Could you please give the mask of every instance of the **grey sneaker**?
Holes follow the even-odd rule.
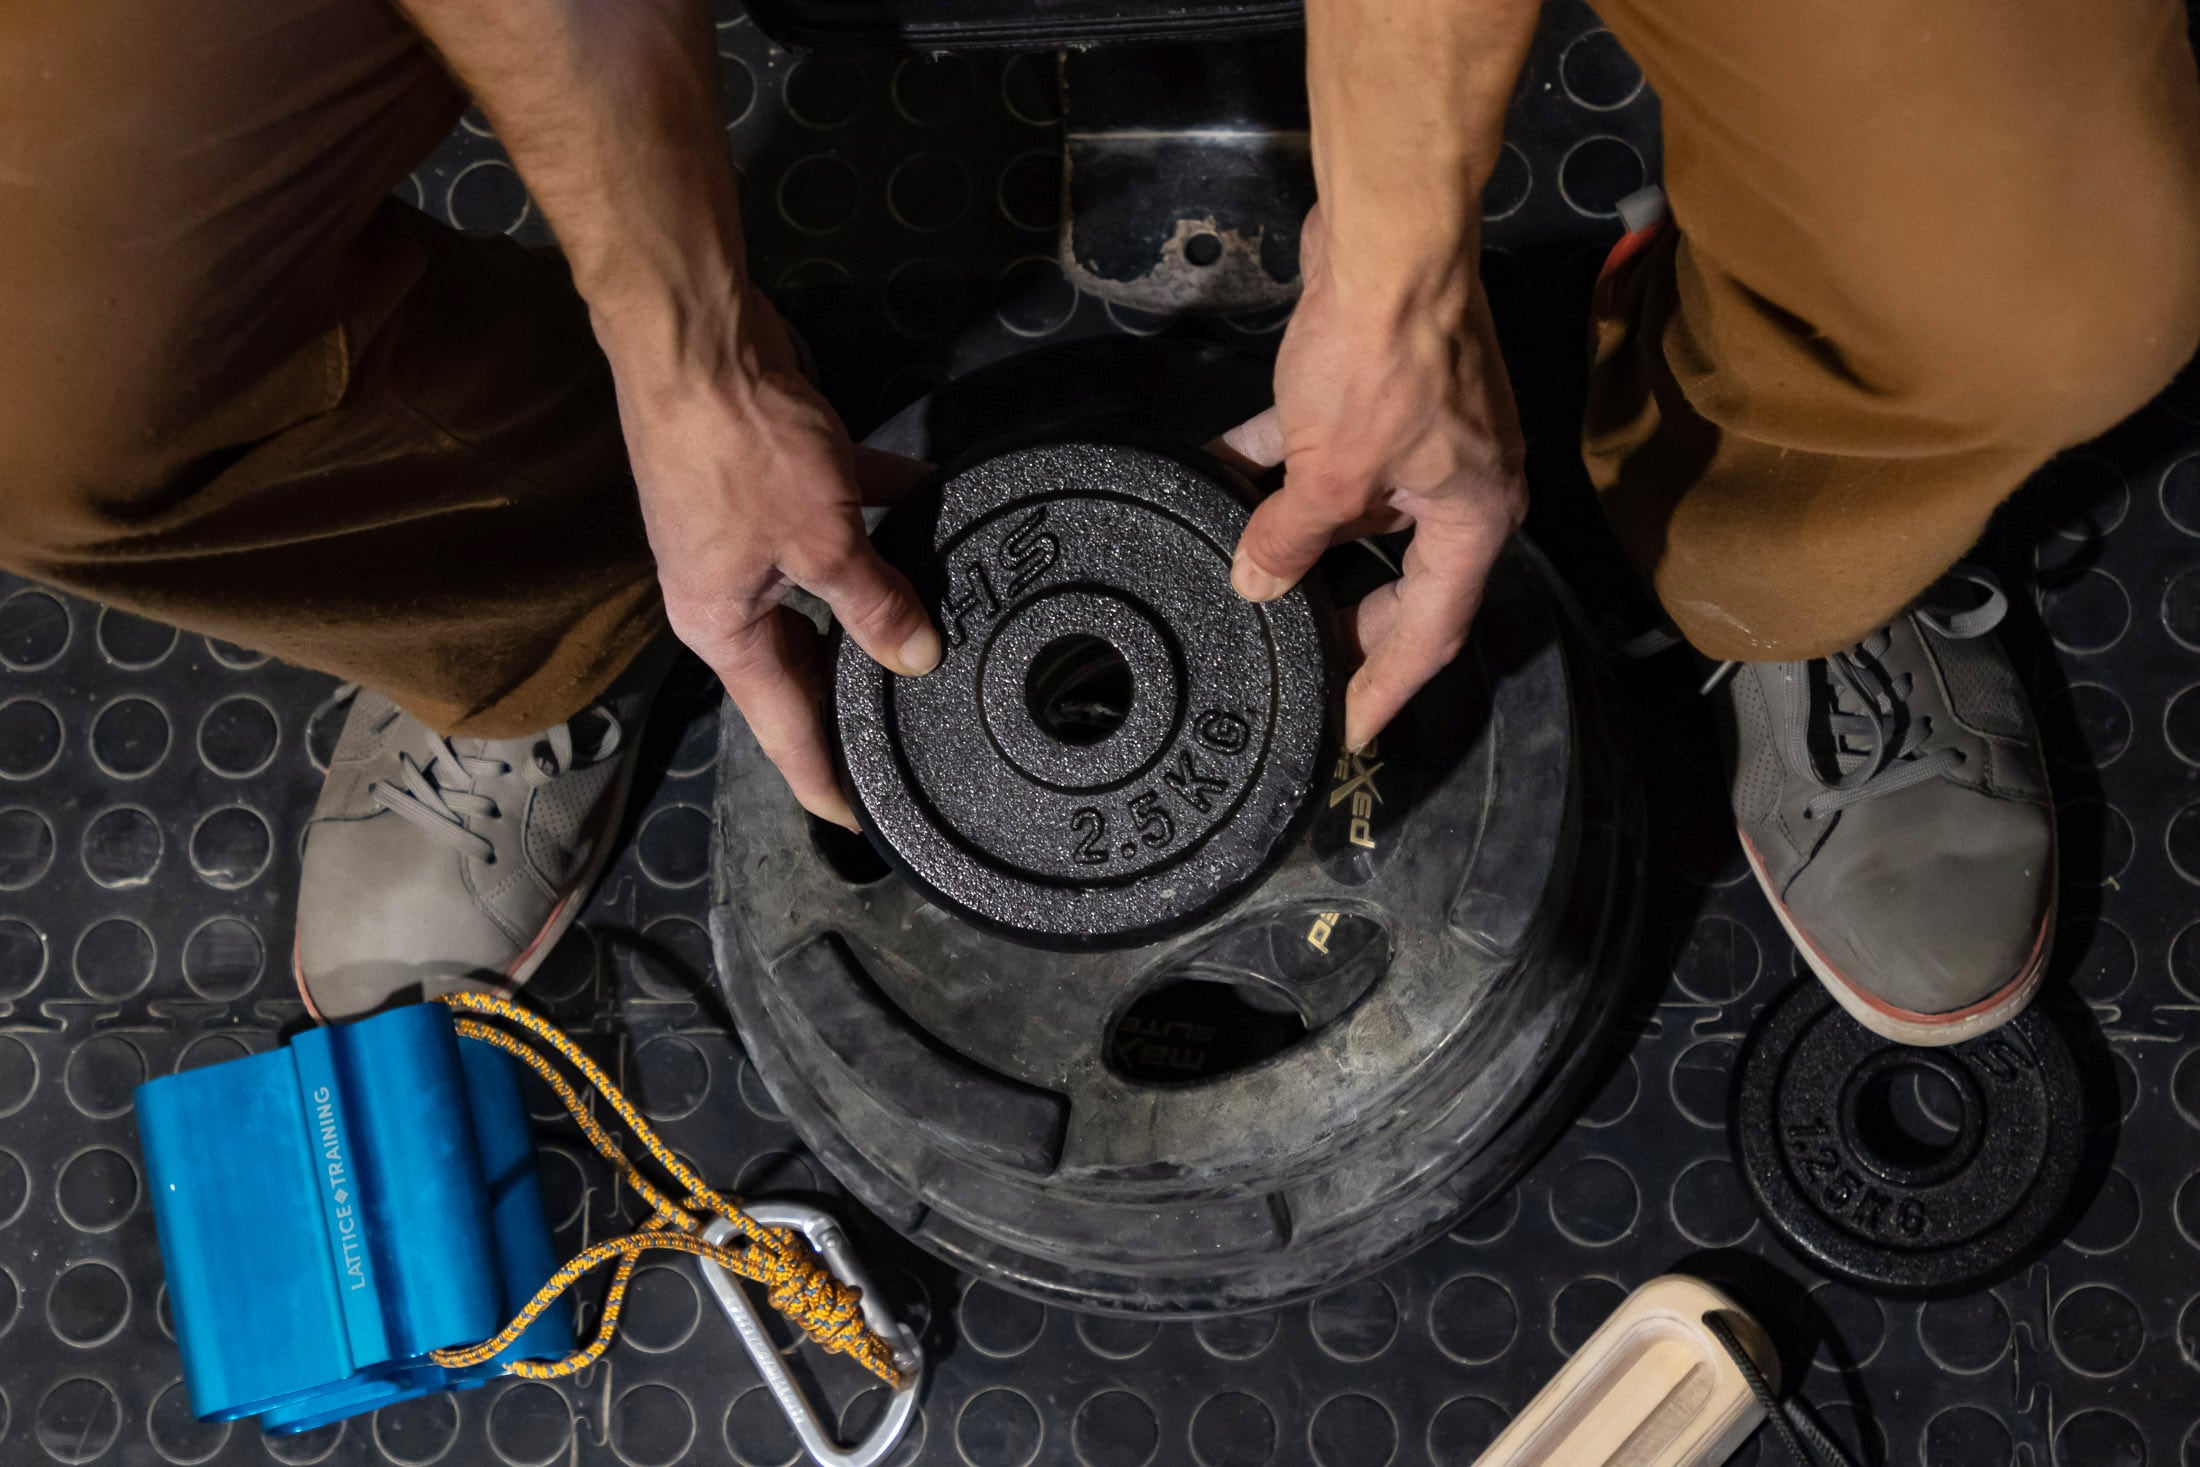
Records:
[[[642,720],[669,658],[669,649],[652,648],[603,698],[567,722],[530,737],[500,740],[443,738],[372,690],[339,689],[352,702],[305,839],[294,951],[294,972],[309,1009],[322,1021],[346,1019],[464,986],[510,993],[532,976],[577,915],[609,857],[635,771]]]
[[[1869,1030],[1911,1045],[1951,1045],[1992,1029],[2019,1014],[2037,991],[2051,945],[2056,905],[2056,834],[2039,739],[2023,690],[1991,633],[2008,608],[2004,594],[1985,570],[1961,564],[1894,622],[1855,647],[1815,661],[1733,665],[1720,704],[1738,827],[1755,877],[1805,960],[1845,1009]],[[1946,609],[1967,593],[1972,606]]]

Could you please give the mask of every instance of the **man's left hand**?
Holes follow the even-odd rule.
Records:
[[[1309,215],[1302,243],[1304,291],[1278,354],[1274,407],[1225,435],[1223,445],[1259,468],[1285,464],[1284,485],[1258,507],[1238,546],[1232,580],[1241,595],[1259,602],[1285,593],[1336,543],[1413,525],[1402,577],[1371,594],[1357,607],[1356,632],[1364,659],[1346,690],[1346,746],[1361,749],[1461,650],[1492,563],[1526,512],[1524,454],[1516,410],[1472,250],[1421,280],[1377,285],[1342,276],[1332,266],[1319,208]]]

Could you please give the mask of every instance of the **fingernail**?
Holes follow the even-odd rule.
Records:
[[[1233,558],[1231,577],[1233,587],[1240,596],[1248,601],[1263,602],[1274,599],[1289,590],[1289,583],[1261,569],[1241,552]]]
[[[903,671],[909,675],[920,676],[930,672],[941,661],[942,647],[940,635],[928,622],[903,643],[896,655]]]

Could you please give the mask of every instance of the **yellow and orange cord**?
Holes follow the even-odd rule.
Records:
[[[591,1245],[555,1272],[503,1330],[479,1344],[434,1351],[431,1359],[451,1368],[479,1365],[501,1353],[574,1284],[607,1261],[617,1260],[597,1334],[586,1346],[555,1362],[508,1361],[506,1372],[533,1380],[573,1375],[602,1356],[613,1341],[637,1259],[648,1250],[671,1250],[710,1259],[736,1275],[767,1285],[769,1303],[827,1351],[849,1355],[893,1388],[903,1383],[889,1347],[862,1319],[859,1291],[832,1276],[797,1232],[759,1224],[706,1184],[661,1141],[600,1068],[549,1022],[506,999],[473,992],[443,994],[437,999],[459,1013],[453,1024],[458,1036],[490,1044],[528,1065],[550,1085],[595,1148],[651,1206],[654,1216],[638,1231]],[[686,1192],[677,1206],[636,1169],[587,1107],[573,1085],[542,1052],[486,1018],[521,1028],[550,1047],[602,1096],[649,1154]],[[714,1244],[702,1238],[700,1213],[726,1219],[740,1235],[740,1244]]]

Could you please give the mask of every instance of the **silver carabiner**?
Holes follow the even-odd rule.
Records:
[[[837,1279],[861,1292],[860,1308],[867,1324],[887,1345],[904,1382],[893,1394],[882,1417],[864,1441],[844,1448],[793,1379],[738,1278],[715,1261],[697,1257],[700,1275],[731,1321],[753,1362],[806,1450],[824,1467],[875,1467],[898,1446],[914,1416],[925,1361],[911,1330],[890,1315],[846,1240],[845,1232],[828,1213],[807,1204],[788,1202],[744,1203],[743,1210],[760,1225],[799,1229]],[[721,1245],[738,1236],[732,1224],[723,1218],[712,1221],[703,1233],[704,1240]]]

